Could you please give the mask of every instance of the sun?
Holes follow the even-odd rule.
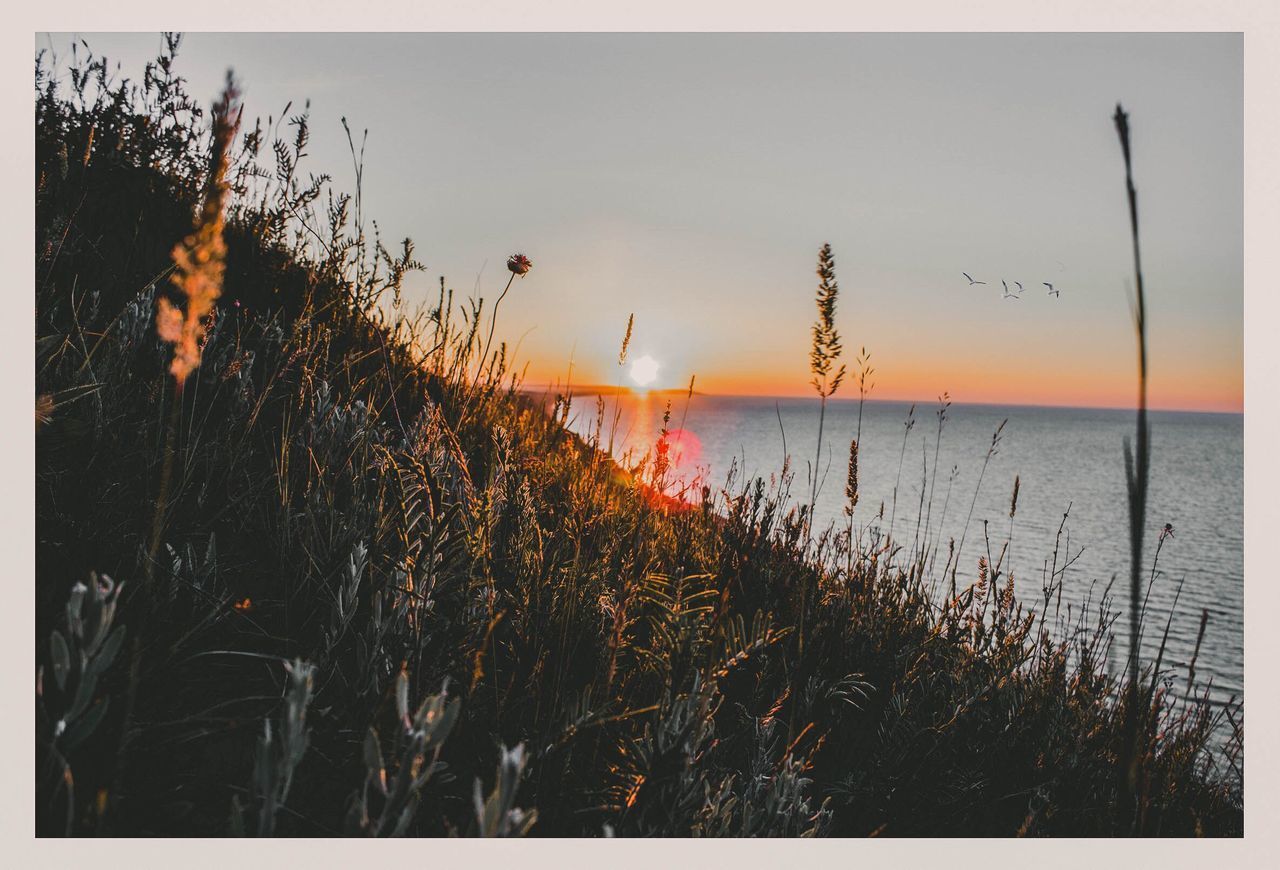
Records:
[[[633,382],[640,387],[646,387],[654,382],[660,369],[660,364],[650,356],[646,355],[634,359],[629,374]]]

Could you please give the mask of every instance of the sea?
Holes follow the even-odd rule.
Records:
[[[951,539],[963,540],[957,582],[960,589],[977,579],[979,555],[996,558],[1007,540],[1003,571],[1013,574],[1020,602],[1044,610],[1042,590],[1054,560],[1063,573],[1061,603],[1054,597],[1055,616],[1096,607],[1109,592],[1114,613],[1112,667],[1122,671],[1126,649],[1130,548],[1123,442],[1135,433],[1135,413],[1127,410],[952,404],[946,409],[939,438],[939,405],[829,399],[823,425],[814,529],[834,523],[843,528],[850,440],[859,440],[857,527],[865,537],[878,530],[909,546],[920,536],[940,542],[935,573],[941,573]],[[1195,655],[1195,685],[1215,704],[1243,701],[1243,418],[1242,414],[1151,411],[1152,452],[1149,497],[1142,565],[1147,609],[1143,641],[1144,661],[1152,661],[1167,631],[1163,664],[1173,676],[1171,692],[1184,693],[1189,665]],[[816,398],[771,398],[652,392],[605,396],[601,444],[619,458],[638,459],[654,447],[665,425],[675,477],[720,491],[733,471],[738,490],[751,477],[776,480],[788,456],[793,473],[792,502],[808,504],[818,447],[819,403]],[[597,429],[597,397],[575,395],[569,427],[590,439]],[[1015,480],[1018,487],[1016,513],[1009,517]],[[1206,626],[1196,654],[1202,618]]]

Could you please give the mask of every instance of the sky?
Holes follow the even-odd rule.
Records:
[[[873,398],[931,401],[945,390],[958,402],[1128,407],[1136,397],[1136,360],[1128,297],[1133,271],[1120,149],[1111,118],[1118,100],[1130,112],[1150,334],[1151,404],[1155,408],[1240,411],[1243,405],[1243,40],[1235,34],[187,34],[176,65],[194,95],[213,101],[229,66],[241,80],[248,119],[311,100],[310,171],[331,173],[339,189],[354,189],[354,174],[340,118],[368,133],[363,186],[365,209],[389,240],[411,235],[428,270],[408,279],[409,304],[433,302],[441,274],[457,292],[494,298],[507,282],[506,256],[525,252],[535,265],[503,302],[495,338],[509,340],[530,384],[575,383],[624,383],[616,361],[628,314],[636,315],[631,355],[657,361],[656,387],[695,386],[708,394],[812,395],[808,362],[819,247],[832,244],[841,291],[836,316],[848,365],[864,346],[875,369]],[[161,46],[159,34],[77,34],[135,79]],[[36,45],[67,56],[72,34],[37,34]],[[1002,299],[1001,279],[1027,287],[1020,300]],[[837,397],[858,394],[848,380]]]

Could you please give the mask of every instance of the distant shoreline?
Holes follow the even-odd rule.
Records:
[[[953,400],[951,404],[956,407],[1045,409],[1050,410],[1135,412],[1136,408],[1116,406],[1049,404],[1010,402],[969,402]],[[644,391],[627,386],[587,384],[583,385],[568,385],[574,396],[590,396],[643,395],[666,396],[690,395],[688,388],[661,388]],[[710,393],[694,390],[692,396],[726,399],[791,401],[818,401],[814,396],[792,395]],[[1151,413],[1197,414],[1244,417],[1244,410],[1229,410],[1155,407],[1150,409]],[[868,398],[864,401],[869,405],[916,405],[923,408],[936,404],[936,398],[926,399]],[[564,392],[566,388],[556,385],[522,385],[517,391],[530,395],[553,395]],[[834,397],[828,401],[834,404],[857,403],[857,397]]]
[[[631,387],[615,385],[569,385],[567,390],[578,396],[593,395],[611,396],[616,395],[690,395],[689,388],[662,388],[646,390],[638,390]],[[553,385],[545,385],[541,387],[535,386],[521,386],[518,391],[528,394],[553,394],[565,392],[565,388]],[[703,396],[710,395],[695,390],[690,394],[696,396]]]

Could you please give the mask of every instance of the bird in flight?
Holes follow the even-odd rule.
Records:
[[[961,272],[968,281],[970,286],[977,285],[984,285],[988,282],[974,280],[967,272]]]
[[[1014,292],[1010,291],[1007,282],[1002,279],[1002,283],[1004,290],[1003,298],[1009,299],[1010,298],[1016,300],[1020,298],[1019,293],[1022,291]]]
[[[1051,283],[1047,282],[1042,282],[1044,286],[1048,287],[1048,294],[1056,297],[1060,297],[1060,291],[1056,289]]]

